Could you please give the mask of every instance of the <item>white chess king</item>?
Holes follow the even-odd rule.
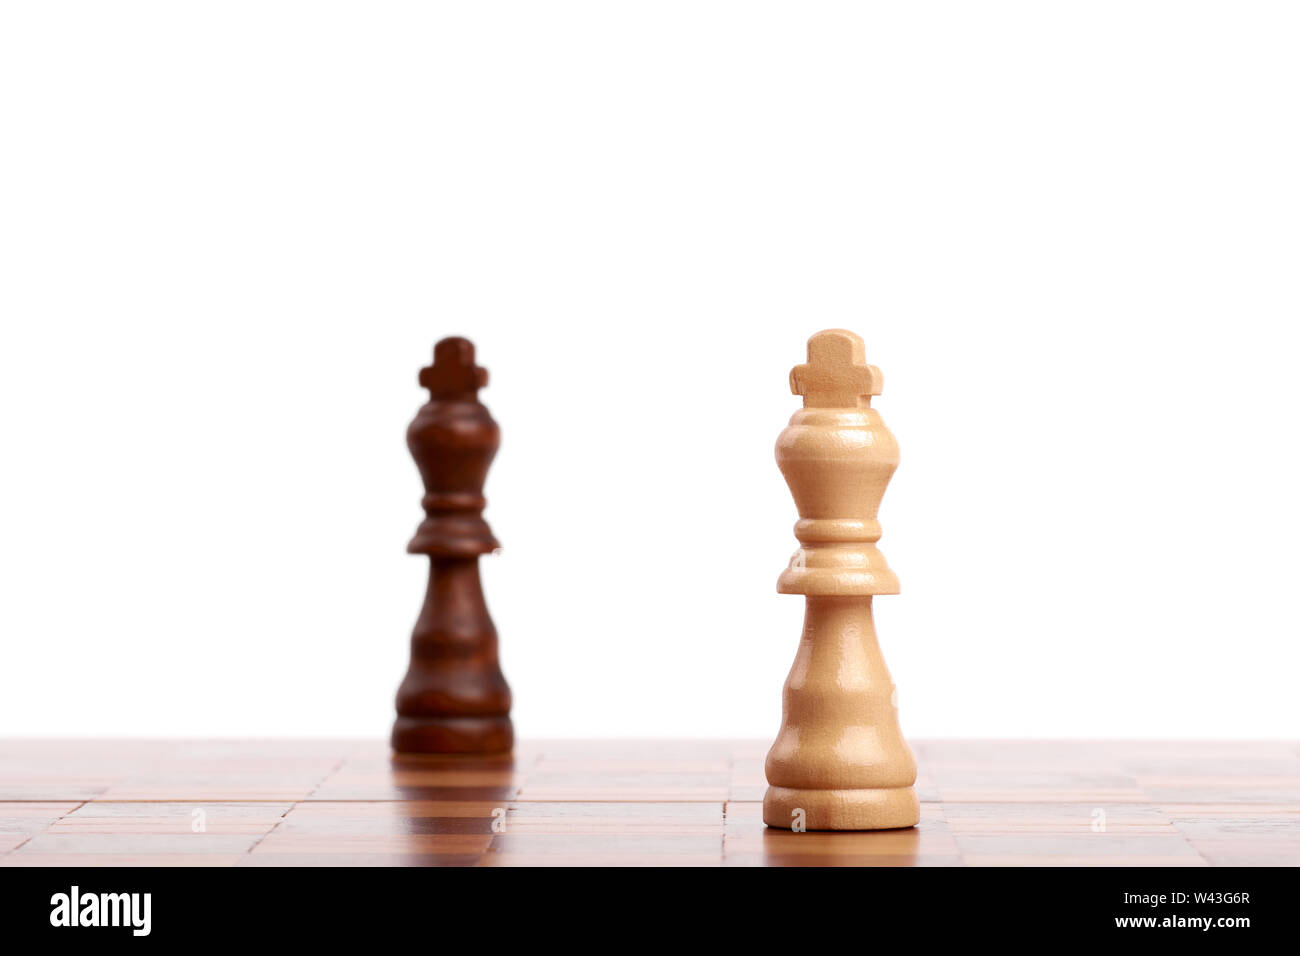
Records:
[[[898,580],[875,545],[882,534],[876,512],[899,459],[897,443],[869,401],[882,390],[879,370],[865,363],[863,340],[849,331],[831,330],[815,334],[808,342],[807,363],[793,368],[789,384],[804,401],[776,442],[776,457],[800,514],[794,529],[800,547],[778,580],[778,592],[805,595],[806,607],[802,638],[784,690],[782,727],[767,757],[763,820],[772,827],[818,830],[866,830],[914,826],[919,820],[915,760],[900,731],[893,683],[878,645],[872,614],[873,596],[899,593]]]

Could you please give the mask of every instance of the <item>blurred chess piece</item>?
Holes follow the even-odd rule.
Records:
[[[898,580],[875,545],[881,534],[876,511],[898,462],[898,445],[869,400],[882,391],[880,371],[865,362],[863,341],[850,331],[822,331],[808,340],[808,362],[791,370],[791,389],[804,400],[777,441],[776,459],[797,504],[799,519],[794,529],[801,546],[778,581],[778,592],[805,595],[806,605],[802,638],[784,690],[782,727],[766,759],[767,789],[762,818],[771,827],[816,830],[864,830],[914,826],[919,820],[919,804],[913,787],[917,767],[899,727],[894,686],[878,645],[872,615],[873,596],[898,593]]]
[[[499,428],[476,394],[487,382],[487,370],[475,366],[474,345],[464,338],[446,338],[435,345],[433,365],[422,370],[418,381],[432,395],[408,428],[407,440],[426,489],[422,504],[427,515],[406,550],[430,557],[429,582],[425,602],[412,635],[410,666],[397,694],[397,715],[390,742],[399,753],[502,753],[512,750],[511,693],[499,667],[497,634],[486,607],[479,575],[478,557],[499,547],[481,513],[486,503],[482,494],[487,472],[500,443]]]

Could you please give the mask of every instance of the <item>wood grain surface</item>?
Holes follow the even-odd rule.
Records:
[[[915,829],[833,833],[774,830],[762,824],[764,742],[621,740],[517,743],[513,757],[395,756],[379,741],[0,741],[0,866],[118,865],[289,866],[416,865],[808,865],[1187,866],[1300,864],[1300,745],[1288,742],[914,741],[919,768],[920,823]]]

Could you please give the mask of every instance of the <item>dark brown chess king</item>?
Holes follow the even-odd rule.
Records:
[[[426,515],[406,550],[430,557],[427,595],[412,636],[409,668],[396,696],[397,717],[391,739],[394,750],[406,753],[500,753],[512,750],[511,694],[498,663],[498,638],[482,593],[478,557],[500,547],[481,514],[486,502],[482,493],[488,469],[501,442],[499,428],[476,393],[487,384],[487,371],[475,365],[474,345],[464,338],[447,338],[435,345],[433,365],[422,370],[418,380],[432,395],[408,428],[407,441],[426,489],[422,504]]]

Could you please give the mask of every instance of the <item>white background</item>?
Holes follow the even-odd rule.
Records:
[[[883,548],[904,590],[876,605],[909,736],[1297,736],[1298,322],[1300,315],[1300,11],[1284,3],[253,3],[217,3],[9,3],[0,14],[0,448],[0,734],[385,735],[423,589],[424,561],[403,551],[420,518],[420,484],[403,439],[435,339],[468,334],[493,378],[483,397],[504,429],[486,513],[506,549],[484,568],[521,736],[773,736],[802,602],[774,592],[793,547],[793,505],[771,451],[796,404],[785,378],[811,332],[838,325],[859,331],[886,384],[876,404],[901,442],[903,461],[882,507]]]

